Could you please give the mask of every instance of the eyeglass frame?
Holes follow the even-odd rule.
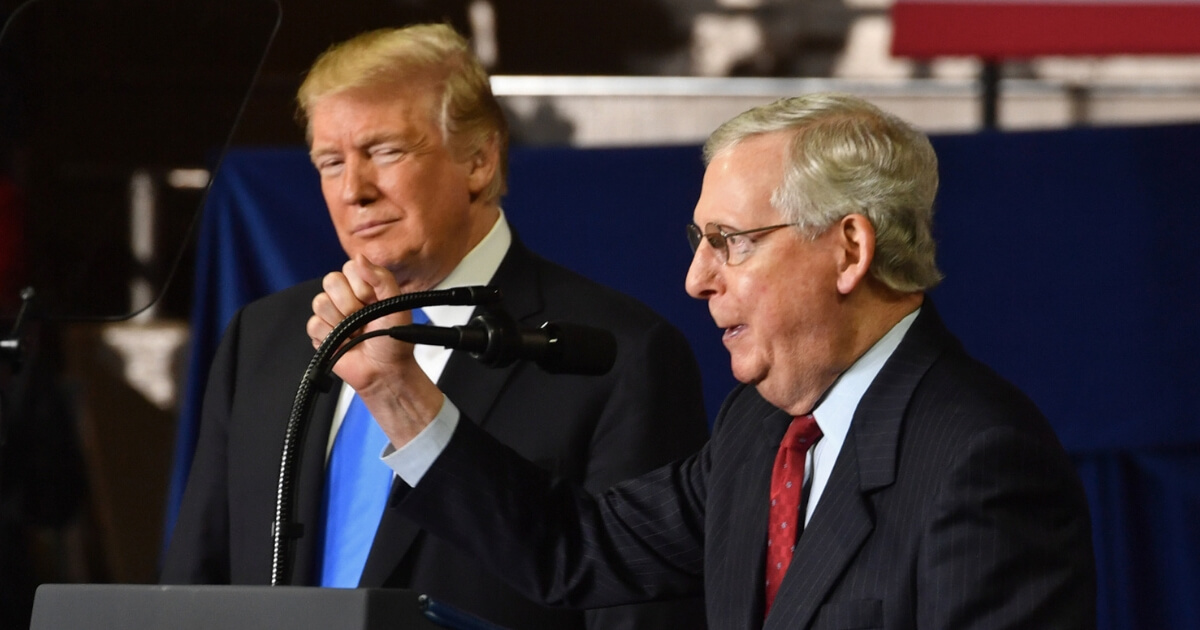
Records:
[[[707,223],[705,228],[715,230],[710,232],[703,232],[697,224],[689,222],[684,228],[694,256],[697,251],[702,240],[707,240],[723,264],[732,266],[744,262],[744,258],[735,263],[730,263],[729,238],[764,232],[800,225],[799,223],[788,223],[772,225],[733,232],[726,232],[721,225],[711,222]],[[713,244],[713,237],[720,237],[720,245]]]

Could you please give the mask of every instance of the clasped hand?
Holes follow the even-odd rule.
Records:
[[[379,336],[359,344],[344,355],[333,367],[333,371],[357,392],[396,449],[404,446],[429,423],[441,408],[444,396],[416,363],[410,344]],[[345,317],[368,305],[401,294],[392,272],[369,261],[360,255],[345,264],[340,272],[332,272],[322,279],[323,292],[315,297],[312,303],[313,315],[308,321],[306,329],[315,349]],[[376,319],[354,334],[411,324],[411,313],[404,311]]]

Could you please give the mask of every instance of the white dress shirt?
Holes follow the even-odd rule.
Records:
[[[812,412],[823,436],[812,448],[806,462],[806,483],[810,483],[805,519],[806,526],[828,481],[849,429],[855,412],[864,394],[883,366],[893,353],[915,320],[920,308],[902,319],[841,375]]]

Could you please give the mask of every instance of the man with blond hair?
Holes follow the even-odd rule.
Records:
[[[486,74],[462,37],[445,25],[423,25],[365,33],[330,49],[316,61],[297,95],[312,158],[335,230],[349,259],[346,269],[363,265],[386,271],[397,293],[490,284],[503,291],[503,308],[526,327],[556,319],[608,329],[617,337],[618,351],[614,368],[602,377],[548,375],[529,363],[489,370],[466,354],[423,345],[416,353],[416,364],[488,433],[549,471],[595,491],[696,451],[707,437],[697,366],[683,335],[644,305],[538,257],[521,244],[500,207],[506,177],[507,126]],[[318,399],[301,459],[297,512],[306,534],[297,545],[293,583],[341,587],[399,587],[412,589],[491,621],[512,628],[651,628],[673,623],[704,623],[699,601],[612,608],[588,613],[549,609],[520,595],[492,572],[385,506],[394,477],[380,456],[387,441],[351,386],[340,384],[340,394]],[[279,451],[297,382],[313,353],[305,328],[314,296],[331,287],[315,279],[248,305],[232,320],[215,359],[204,403],[197,453],[162,573],[163,582],[259,584],[270,582],[273,513]],[[431,306],[421,314],[436,326],[465,325],[473,315],[472,307]]]
[[[926,292],[940,281],[931,226],[938,179],[936,155],[924,134],[859,98],[838,94],[816,94],[782,100],[746,112],[716,130],[706,145],[707,174],[687,234],[695,255],[685,281],[688,293],[706,302],[731,357],[732,374],[742,383],[727,397],[707,446],[693,456],[596,494],[562,483],[475,428],[471,415],[414,368],[410,345],[362,343],[335,369],[360,391],[391,443],[386,459],[406,482],[389,507],[504,573],[514,587],[547,603],[574,608],[704,594],[710,628],[1081,629],[1095,628],[1095,574],[1088,509],[1078,476],[1043,415],[1026,396],[969,355],[943,324]],[[388,272],[357,260],[326,280],[326,292],[315,300],[307,331],[317,341],[347,314],[399,291]],[[439,445],[430,453],[419,447],[430,439]]]

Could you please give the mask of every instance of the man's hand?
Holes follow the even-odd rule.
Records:
[[[412,345],[386,337],[380,337],[361,343],[344,356],[333,366],[334,372],[358,393],[396,449],[404,446],[424,428],[440,410],[444,396],[418,366],[413,356]],[[368,305],[401,294],[395,279],[389,270],[373,264],[361,255],[343,265],[343,271],[328,274],[323,280],[324,292],[315,297],[312,304],[313,314],[306,326],[315,348],[348,315]],[[377,319],[369,323],[357,334],[411,323],[411,313],[402,312]]]

